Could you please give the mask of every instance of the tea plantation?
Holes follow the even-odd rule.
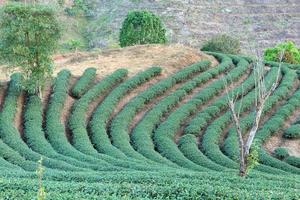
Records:
[[[284,140],[299,140],[299,136],[300,112],[300,95],[299,66],[285,64],[281,66],[279,85],[267,101],[263,113],[263,119],[255,139],[258,150],[260,163],[243,178],[238,176],[239,165],[238,160],[238,143],[236,131],[232,123],[225,86],[227,85],[230,93],[238,97],[237,103],[241,110],[241,126],[245,129],[251,128],[254,116],[253,108],[256,98],[255,79],[252,60],[246,57],[207,52],[219,61],[218,65],[212,66],[210,62],[204,60],[182,68],[170,76],[163,76],[163,67],[151,67],[128,77],[128,69],[119,69],[98,81],[95,69],[89,68],[75,82],[69,70],[61,70],[53,81],[50,93],[43,102],[37,95],[29,95],[20,89],[21,74],[15,73],[11,77],[2,100],[0,115],[0,199],[36,199],[39,188],[37,175],[38,161],[42,159],[43,173],[41,177],[46,199],[226,199],[300,199],[300,157],[287,155],[283,159],[279,159],[264,147],[265,142],[277,135]],[[271,87],[277,77],[279,63],[267,62],[264,78],[267,88]],[[22,103],[21,123],[17,123],[18,107]]]

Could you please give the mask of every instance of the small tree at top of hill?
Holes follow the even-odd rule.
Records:
[[[60,27],[55,15],[54,9],[46,5],[36,4],[12,3],[4,6],[1,11],[0,20],[0,59],[10,67],[12,68],[16,68],[22,72],[24,81],[22,85],[27,92],[32,93],[38,93],[41,95],[42,88],[44,87],[46,81],[51,77],[53,62],[51,56],[54,52],[57,46],[57,43],[60,36]]]
[[[159,17],[155,16],[153,13],[146,11],[133,11],[129,12],[126,18],[123,23],[122,27],[120,31],[120,35],[119,39],[121,47],[130,46],[138,44],[145,44],[166,43],[167,39],[166,38],[166,31]]]
[[[220,34],[215,36],[214,36],[206,42],[203,45],[201,49],[202,51],[206,51],[219,52],[229,54],[239,54],[241,50],[240,47],[240,42],[239,40],[225,34]]]

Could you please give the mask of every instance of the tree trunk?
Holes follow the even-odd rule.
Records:
[[[242,178],[243,177],[246,175],[246,167],[247,169],[246,160],[245,151],[243,139],[241,136],[241,134],[239,134],[239,141],[240,157],[240,165],[239,174]]]
[[[246,175],[246,167],[247,169],[246,161],[243,148],[240,148],[240,165],[239,174],[242,178],[243,177]]]

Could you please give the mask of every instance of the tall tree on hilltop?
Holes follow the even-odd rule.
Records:
[[[30,93],[35,93],[41,96],[41,92],[47,80],[51,77],[53,69],[53,62],[51,56],[55,52],[60,34],[60,27],[53,8],[49,7],[50,6],[34,3],[35,4],[27,3],[10,3],[3,6],[0,16],[0,59],[11,68],[21,70],[24,80],[22,85],[24,89]]]

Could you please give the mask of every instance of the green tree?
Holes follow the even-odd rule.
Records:
[[[0,14],[0,59],[10,67],[12,68],[16,68],[22,72],[23,78],[23,82],[22,86],[30,93],[39,93],[41,96],[41,92],[47,80],[51,77],[53,69],[53,62],[51,56],[55,52],[60,35],[61,30],[54,9],[46,5],[38,4],[11,3],[4,6],[3,7]]]
[[[133,11],[129,12],[126,18],[123,23],[122,27],[120,31],[120,35],[119,39],[121,48],[122,47],[140,44],[166,43],[167,39],[166,38],[166,31],[159,17],[155,16],[153,13],[146,11]]]

